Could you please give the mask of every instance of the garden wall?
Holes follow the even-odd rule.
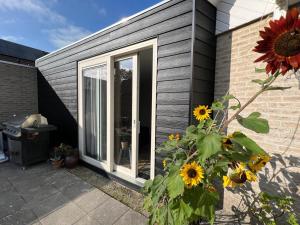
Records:
[[[263,117],[269,120],[270,129],[270,133],[266,135],[259,135],[251,131],[243,129],[238,123],[234,122],[229,126],[229,133],[235,130],[241,130],[258,142],[265,150],[272,153],[272,162],[266,170],[260,177],[260,184],[255,183],[257,189],[268,190],[293,196],[297,201],[295,205],[296,211],[300,212],[300,129],[299,125],[300,121],[300,79],[296,79],[294,75],[287,75],[279,78],[276,84],[280,86],[290,86],[293,88],[283,91],[273,91],[265,93],[256,100],[242,115],[247,115],[253,111],[257,111],[261,112]],[[263,73],[254,73],[255,67],[263,68],[264,64],[254,64],[253,61],[260,55],[252,51],[259,38],[259,30],[266,26],[269,18],[267,18],[219,35],[217,39],[216,66],[215,87],[215,99],[225,94],[228,90],[237,97],[244,103],[255,93],[258,88],[258,84],[250,83],[254,79],[263,79],[267,76]],[[234,205],[239,204],[239,196],[229,191],[225,191],[224,209],[229,210],[234,209]],[[267,182],[277,171],[279,175],[270,182]],[[233,114],[233,112],[229,112],[229,116]]]
[[[37,83],[37,72],[36,68],[29,66],[18,64],[2,61],[0,61],[0,123],[6,121],[11,118],[15,113],[16,115],[23,114],[30,114],[38,112],[38,106]]]

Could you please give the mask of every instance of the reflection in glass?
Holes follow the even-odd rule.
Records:
[[[116,72],[114,78],[114,157],[116,165],[121,165],[128,168],[131,168],[132,139],[132,77],[132,58],[121,60],[115,62],[115,68]]]
[[[84,104],[85,120],[84,119],[85,133],[85,154],[90,157],[99,161],[106,160],[107,142],[107,99],[106,101],[107,95],[107,67],[104,63],[103,65],[85,69],[83,71]]]

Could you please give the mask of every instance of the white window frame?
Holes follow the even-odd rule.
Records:
[[[114,62],[116,58],[136,53],[144,49],[151,48],[153,49],[152,70],[152,96],[151,119],[151,154],[150,159],[151,163],[150,168],[150,178],[153,179],[155,175],[155,146],[156,124],[156,101],[157,93],[156,95],[157,77],[157,39],[154,39],[136,44],[120,49],[97,56],[84,60],[78,62],[78,135],[80,155],[82,160],[94,166],[105,170],[110,173],[114,173],[114,161],[113,157],[114,153],[114,113],[113,98],[110,97],[114,95],[113,85],[114,73]],[[85,135],[83,127],[84,127],[84,120],[83,109],[84,105],[83,98],[82,71],[83,69],[101,64],[101,62],[107,63],[107,149],[107,162],[100,162],[84,155],[84,139]],[[134,166],[131,174],[127,174],[121,175],[123,170],[118,170],[121,172],[114,174],[124,179],[129,175],[132,179],[143,183],[143,179],[137,177],[137,168]],[[138,97],[137,93],[134,94]],[[139,156],[136,153],[135,156]]]

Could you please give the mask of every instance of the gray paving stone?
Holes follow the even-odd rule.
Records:
[[[28,203],[24,206],[24,208],[32,210],[38,218],[42,218],[65,206],[66,204],[70,202],[70,200],[65,197],[64,197],[60,192],[53,195],[48,198],[41,201],[32,201]]]
[[[37,217],[34,214],[31,210],[25,209],[27,210],[21,210],[0,219],[0,225],[32,225],[37,223],[38,221]]]
[[[69,173],[64,170],[57,170],[57,172],[52,175],[48,177],[46,182],[51,184],[55,186],[55,187],[61,191],[62,190],[67,186],[68,186],[77,182],[83,181],[81,179],[77,177],[72,174]]]
[[[85,216],[74,224],[75,225],[104,225],[106,224],[101,224],[100,222],[96,220],[91,218],[91,217],[87,215],[88,216]],[[130,225],[129,223],[128,225]]]
[[[65,205],[61,208],[44,217],[45,218],[40,218],[40,222],[44,225],[71,225],[80,220],[80,219],[86,215],[80,208],[73,203],[72,202]]]
[[[58,193],[58,191],[54,186],[50,185],[43,185],[41,186],[36,186],[22,190],[20,193],[24,199],[28,202],[35,201],[40,201],[45,199],[55,194],[56,193]]]
[[[95,209],[90,213],[88,214],[91,218],[100,222],[100,224],[108,225],[112,225],[113,224],[124,214],[128,211],[129,211],[129,208],[123,204],[116,200],[112,198],[109,198],[106,202]]]
[[[10,182],[6,179],[3,178],[3,179],[0,178],[1,180],[0,185],[0,189],[2,193],[7,191],[11,191],[9,190],[13,189],[13,187]]]
[[[102,204],[105,204],[105,201],[109,199],[110,197],[106,194],[99,190],[95,188],[89,192],[85,193],[84,193],[76,198],[74,201],[74,203],[78,205],[81,209],[88,213],[90,212],[97,207]]]
[[[25,204],[26,203],[19,193],[18,193],[13,190],[11,190],[11,191],[0,194],[0,218],[7,216],[7,215],[15,213],[17,211],[21,210],[22,208]]]
[[[73,200],[85,193],[86,193],[94,189],[94,187],[87,183],[81,180],[78,180],[78,181],[69,185],[64,187],[60,190],[63,195],[68,197],[69,199]]]
[[[147,218],[144,216],[132,210],[130,210],[127,212],[114,223],[114,225],[143,225],[147,224]]]

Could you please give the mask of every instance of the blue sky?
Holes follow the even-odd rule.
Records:
[[[106,27],[122,19],[142,10],[159,2],[161,0],[0,0],[0,38],[46,51],[53,51],[101,29]]]

